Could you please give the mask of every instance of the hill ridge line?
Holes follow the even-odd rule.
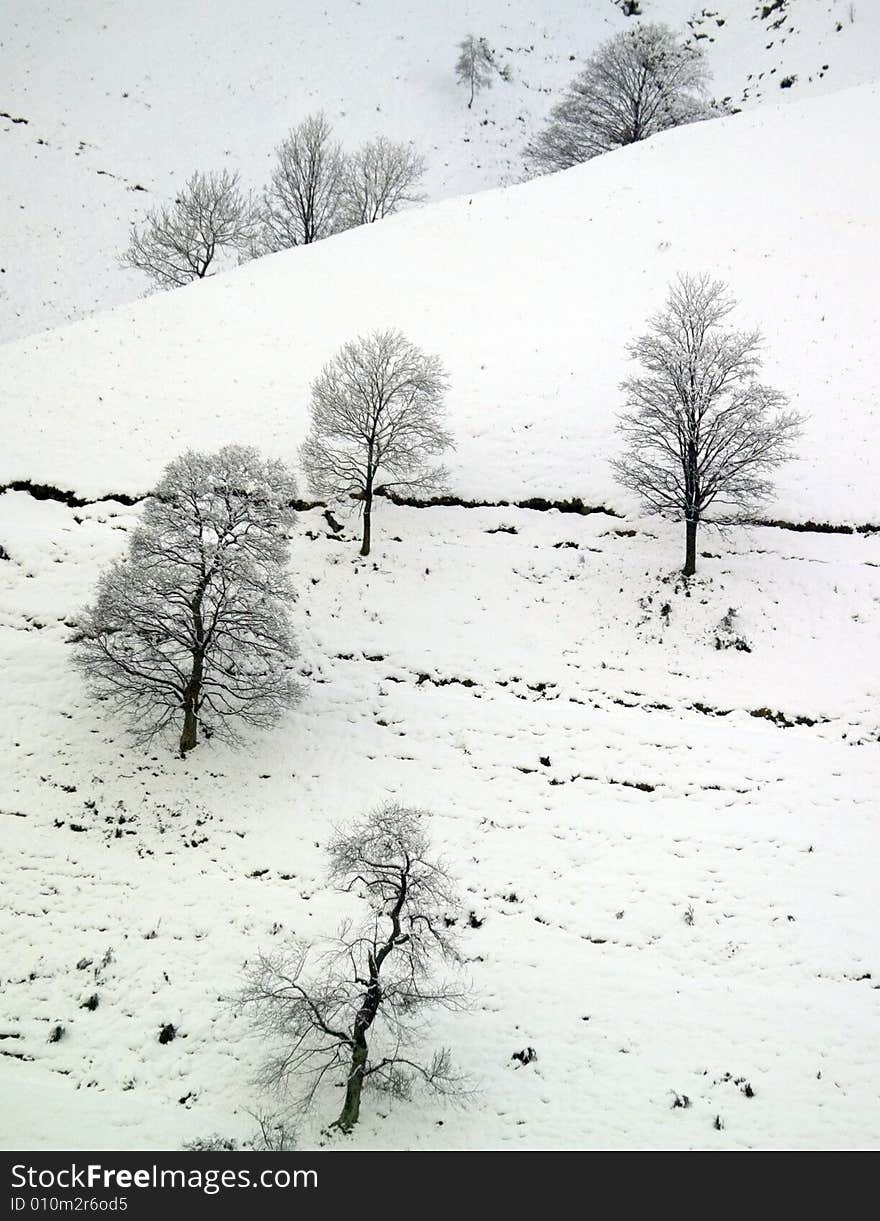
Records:
[[[497,500],[471,499],[449,494],[423,498],[405,497],[380,487],[374,494],[400,507],[416,508],[459,507],[468,509],[485,508],[511,508],[540,512],[555,511],[583,516],[602,514],[620,520],[626,520],[626,515],[604,505],[587,504],[579,497],[556,499],[539,496],[528,497],[522,500],[502,499]],[[72,509],[113,502],[132,508],[149,497],[149,493],[134,495],[122,492],[109,493],[93,498],[81,497],[71,490],[59,489],[53,485],[19,479],[0,485],[0,495],[9,492],[24,492],[36,500],[61,503]],[[880,533],[880,523],[849,524],[843,523],[754,518],[737,523],[749,527],[773,528],[797,532],[852,535],[857,534],[866,535]],[[291,506],[301,512],[328,508],[325,501],[296,499]]]

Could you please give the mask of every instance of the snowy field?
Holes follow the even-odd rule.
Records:
[[[340,1107],[330,1084],[299,1128],[299,1147],[395,1148],[877,1148],[880,1144],[880,936],[877,917],[880,755],[880,472],[876,370],[879,169],[871,150],[880,120],[874,6],[788,0],[802,33],[785,36],[798,88],[755,91],[742,114],[671,132],[549,179],[470,194],[514,174],[495,145],[458,159],[448,150],[498,106],[526,105],[522,59],[507,103],[502,82],[469,114],[452,78],[450,44],[491,14],[514,46],[526,37],[528,4],[490,5],[433,5],[422,43],[415,40],[417,5],[394,6],[408,63],[429,69],[443,104],[416,93],[387,135],[430,134],[434,196],[461,196],[141,302],[95,271],[131,208],[92,203],[57,239],[70,256],[52,292],[39,276],[20,289],[29,249],[49,259],[48,229],[31,217],[3,286],[20,312],[0,353],[0,757],[3,964],[0,976],[0,1148],[178,1148],[198,1135],[250,1136],[262,1099],[252,1081],[265,1051],[232,1004],[245,964],[286,937],[332,935],[355,901],[327,887],[325,849],[334,827],[392,798],[432,811],[431,834],[461,886],[456,922],[473,999],[468,1011],[438,1015],[424,1046],[448,1045],[474,1090],[466,1101],[368,1097],[352,1137],[321,1135]],[[291,560],[304,701],[272,733],[249,735],[240,752],[207,740],[181,761],[168,740],[137,748],[86,693],[71,663],[71,638],[101,569],[122,553],[141,510],[136,503],[180,451],[242,442],[293,462],[306,430],[309,383],[343,340],[393,325],[448,367],[452,494],[490,507],[377,505],[373,556],[359,560],[357,512],[334,504],[339,534],[318,506],[299,514]],[[643,516],[610,477],[627,351],[678,271],[709,272],[729,282],[740,323],[766,335],[765,375],[808,419],[797,462],[783,469],[766,518],[850,530],[830,534],[762,526],[699,535],[697,578],[682,584],[683,529]],[[71,19],[106,8],[106,41],[87,39],[79,72],[51,74],[67,47],[58,6],[12,4],[0,51],[20,67],[13,107],[74,132],[59,96],[79,97],[103,149],[155,150],[124,172],[161,189],[193,163],[170,112],[192,30],[138,103],[141,136],[109,123],[138,48],[117,57],[126,4],[71,6]],[[263,161],[294,106],[337,108],[307,74],[328,33],[305,2],[301,46],[274,115],[230,86],[230,126],[211,129],[193,101],[192,134],[213,165],[227,146]],[[571,72],[567,37],[582,12],[577,60],[626,20],[612,3],[557,4],[532,119]],[[747,53],[772,37],[753,4],[730,1],[711,50],[716,74],[746,75]],[[364,42],[368,5],[350,4],[339,43],[339,132],[352,140],[370,137],[349,51]],[[826,93],[826,39],[837,39],[848,88]],[[533,497],[596,506],[588,515],[498,505]],[[19,168],[43,207],[56,189],[31,164]],[[171,5],[155,4],[148,37],[166,46]],[[242,32],[241,71],[259,86],[261,60]],[[119,301],[130,303],[38,335],[50,321]],[[38,123],[0,127],[3,148],[37,135]],[[685,17],[685,3],[645,3],[645,16]],[[109,191],[92,147],[76,163]],[[410,76],[380,79],[384,106]],[[291,61],[290,31],[279,26],[276,52]],[[201,69],[220,78],[227,68],[209,55]],[[247,141],[260,115],[265,143]]]
[[[522,150],[563,88],[602,40],[632,24],[613,0],[433,0],[248,0],[57,0],[3,0],[0,16],[0,341],[18,338],[138,297],[147,288],[143,277],[116,266],[130,223],[173,194],[195,169],[238,169],[249,186],[260,187],[268,176],[274,148],[297,121],[322,107],[348,148],[381,135],[414,142],[428,157],[427,194],[434,201],[517,181],[523,173]],[[667,21],[706,50],[716,97],[747,108],[804,97],[875,79],[880,11],[870,0],[790,0],[763,18],[764,0],[641,0],[645,19]],[[499,81],[467,110],[467,93],[454,79],[455,46],[468,34],[485,35],[511,71],[511,83]]]
[[[535,511],[381,508],[376,560],[356,561],[354,535],[333,539],[319,510],[302,514],[293,547],[306,700],[273,735],[253,737],[240,755],[207,743],[181,763],[165,744],[135,750],[86,698],[70,666],[67,622],[90,592],[99,566],[121,549],[136,512],[105,507],[76,511],[9,492],[0,501],[0,530],[12,557],[3,566],[3,665],[8,694],[2,808],[4,839],[3,1077],[6,1096],[28,1101],[1,1140],[25,1145],[119,1144],[118,1122],[130,1147],[171,1146],[208,1131],[247,1135],[261,1049],[225,1001],[238,985],[243,962],[287,934],[332,933],[350,903],[322,885],[329,827],[393,796],[433,810],[432,833],[461,882],[460,934],[474,999],[471,1011],[438,1018],[434,1038],[450,1045],[478,1091],[470,1104],[368,1101],[355,1137],[356,1147],[836,1147],[876,1145],[880,1126],[880,1074],[875,1049],[879,972],[876,918],[878,740],[876,631],[880,588],[880,538],[758,530],[703,542],[710,552],[688,596],[674,575],[681,538],[656,523]],[[299,1139],[308,1148],[339,1105],[329,1088]],[[729,607],[751,652],[715,647]],[[539,1058],[522,1066],[510,1056],[531,1045]],[[168,1022],[179,1037],[158,1043]]]

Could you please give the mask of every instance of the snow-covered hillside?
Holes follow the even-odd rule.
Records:
[[[0,340],[16,338],[139,296],[145,287],[142,278],[115,265],[131,221],[171,194],[194,169],[237,168],[254,187],[266,180],[274,146],[304,114],[323,107],[349,147],[380,134],[417,143],[429,160],[426,188],[432,200],[516,181],[522,172],[521,149],[561,90],[600,42],[632,22],[613,0],[559,0],[547,6],[528,0],[476,0],[428,4],[415,0],[299,0],[294,6],[267,0],[151,0],[95,0],[74,4],[66,0],[4,0],[0,59]],[[848,0],[732,0],[641,0],[644,19],[669,21],[707,49],[717,98],[748,107],[833,90],[877,78],[880,9]],[[471,112],[453,74],[455,46],[469,32],[486,35],[513,76],[479,96]]]
[[[357,901],[325,885],[330,828],[392,797],[431,810],[430,833],[461,885],[456,921],[473,998],[469,1011],[440,1014],[425,1045],[447,1044],[475,1089],[469,1104],[369,1097],[353,1137],[321,1135],[340,1098],[328,1083],[298,1140],[354,1148],[812,1148],[880,1146],[880,1068],[876,1054],[880,967],[876,914],[880,536],[757,528],[701,537],[698,577],[680,581],[681,530],[640,515],[612,484],[607,466],[626,350],[677,270],[707,270],[729,281],[743,322],[767,333],[767,374],[809,418],[800,462],[783,473],[773,516],[841,522],[880,522],[873,355],[877,324],[876,166],[865,156],[880,118],[880,88],[865,86],[680,130],[542,181],[449,201],[2,348],[0,484],[30,481],[90,497],[143,494],[182,448],[245,441],[292,460],[303,435],[309,381],[344,338],[389,323],[444,360],[451,374],[452,486],[465,499],[579,498],[621,516],[505,508],[380,506],[373,556],[357,559],[357,518],[343,507],[340,533],[317,507],[301,513],[291,548],[305,700],[271,733],[251,735],[240,753],[208,740],[181,761],[164,740],[136,748],[87,695],[70,663],[70,637],[103,565],[121,553],[140,510],[117,500],[70,505],[11,488],[0,494],[0,592],[2,892],[0,990],[0,1146],[172,1148],[208,1132],[246,1136],[262,1100],[252,1080],[266,1049],[231,1005],[245,962],[287,937],[331,934]]]
[[[182,763],[166,743],[135,749],[86,697],[70,665],[67,623],[92,590],[99,565],[118,552],[137,513],[110,504],[75,511],[10,492],[0,499],[0,535],[12,559],[1,564],[0,656],[5,682],[1,795],[3,890],[0,1049],[0,1145],[20,1147],[172,1147],[205,1133],[249,1134],[248,1108],[270,1106],[251,1082],[266,1048],[229,1006],[245,961],[289,936],[331,935],[354,901],[326,888],[324,848],[333,825],[394,796],[433,810],[429,831],[462,885],[457,920],[473,1006],[432,1023],[424,1045],[448,1044],[476,1092],[461,1108],[421,1095],[408,1102],[369,1095],[354,1137],[332,1143],[353,1148],[876,1147],[880,1134],[876,897],[878,746],[876,639],[880,554],[877,538],[801,535],[761,529],[712,545],[689,592],[668,575],[678,533],[642,523],[511,509],[385,509],[376,561],[357,562],[353,531],[334,539],[320,511],[303,513],[293,547],[306,700],[274,733],[250,738],[241,754],[206,742]],[[329,1085],[300,1131],[301,1147],[312,1147],[340,1104]],[[730,606],[751,652],[714,646]],[[511,1057],[530,1046],[538,1058],[525,1065]]]
[[[609,466],[628,344],[664,299],[667,284],[677,271],[708,271],[729,282],[745,326],[761,325],[767,340],[765,377],[809,417],[800,460],[782,473],[772,517],[857,523],[880,521],[880,468],[873,354],[879,319],[880,252],[874,237],[880,166],[864,154],[880,121],[880,87],[874,85],[677,130],[554,177],[431,206],[309,247],[252,263],[234,272],[5,347],[0,372],[0,399],[13,422],[0,459],[0,484],[20,479],[72,490],[82,497],[148,491],[164,464],[185,448],[235,439],[292,461],[305,432],[309,383],[341,342],[375,327],[395,325],[445,362],[451,375],[452,491],[480,500],[577,497],[623,510],[634,507],[613,484]]]

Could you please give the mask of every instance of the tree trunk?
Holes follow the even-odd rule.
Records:
[[[343,1107],[336,1124],[342,1132],[349,1133],[353,1128],[359,1117],[360,1102],[368,1051],[366,1040],[362,1036],[360,1041],[353,1047],[351,1065],[347,1080],[346,1095]]]
[[[370,555],[371,540],[371,520],[372,498],[372,490],[368,489],[366,493],[364,501],[363,520],[363,537],[362,546],[360,552],[361,557]]]
[[[350,1132],[358,1120],[361,1096],[368,1058],[367,1035],[381,1006],[383,994],[380,982],[380,973],[383,962],[394,949],[401,935],[401,913],[408,893],[409,865],[405,875],[401,878],[395,902],[389,913],[392,929],[390,936],[377,951],[375,947],[368,951],[369,982],[355,1019],[351,1037],[352,1055],[346,1086],[346,1096],[342,1110],[334,1126],[346,1133]]]
[[[696,570],[696,541],[698,521],[696,518],[686,518],[686,558],[683,573],[686,577],[693,576]]]
[[[200,654],[196,654],[193,659],[193,670],[185,692],[183,705],[184,713],[184,723],[180,739],[180,753],[181,757],[197,745],[198,716],[200,704],[203,673],[203,658]]]
[[[370,982],[355,1020],[352,1036],[352,1058],[347,1080],[345,1101],[339,1117],[335,1125],[348,1134],[358,1120],[361,1095],[368,1056],[367,1033],[372,1025],[381,1004],[382,994],[379,982],[381,963],[393,947],[393,941],[389,941],[377,955],[369,953],[369,970]],[[392,914],[395,936],[399,934],[399,907]]]
[[[180,739],[180,753],[182,757],[197,745],[197,732],[198,720],[192,700],[188,698],[184,705],[184,724]]]

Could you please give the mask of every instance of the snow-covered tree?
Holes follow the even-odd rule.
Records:
[[[640,141],[669,128],[706,118],[711,112],[705,97],[709,73],[701,48],[681,43],[671,28],[661,23],[639,23],[602,44],[551,111],[547,126],[525,149],[528,168],[539,174],[568,168],[613,149]]]
[[[189,451],[169,465],[147,503],[126,554],[100,577],[95,603],[83,612],[75,659],[93,692],[120,713],[136,736],[146,740],[181,717],[180,753],[194,748],[200,723],[217,736],[235,740],[239,724],[268,728],[300,697],[292,666],[297,652],[287,612],[294,594],[287,570],[288,532],[295,518],[290,506],[297,491],[291,474],[281,462],[265,459],[254,449],[230,445],[212,454]]]
[[[403,205],[421,202],[426,197],[417,189],[426,169],[425,159],[407,144],[393,142],[384,137],[379,137],[346,158],[342,178],[340,210],[345,228],[371,223],[397,212]]]
[[[482,36],[469,35],[459,44],[459,57],[456,63],[455,70],[458,81],[466,86],[470,92],[468,108],[471,109],[476,94],[480,89],[491,86],[494,74],[501,71],[498,66],[493,52],[486,38]]]
[[[725,284],[705,276],[680,275],[672,284],[665,308],[650,321],[649,331],[629,346],[630,355],[641,364],[642,372],[621,384],[628,400],[619,424],[626,451],[612,463],[619,483],[637,495],[648,509],[686,524],[685,576],[695,573],[697,528],[701,521],[723,524],[747,519],[772,492],[769,473],[792,457],[791,446],[800,434],[803,418],[787,408],[784,394],[759,383],[761,337],[759,331],[737,332],[721,325],[734,307]]]
[[[260,956],[249,970],[239,1002],[267,1043],[278,1048],[262,1069],[262,1082],[267,1088],[292,1087],[294,1110],[307,1109],[324,1079],[345,1086],[345,1099],[334,1126],[349,1133],[357,1122],[365,1083],[406,1097],[414,1085],[423,1084],[439,1092],[451,1092],[460,1084],[452,1074],[450,1053],[442,1048],[426,1060],[417,1058],[417,1037],[431,1007],[460,1007],[465,1000],[461,988],[437,975],[443,964],[459,960],[448,917],[458,904],[453,885],[443,863],[432,852],[425,828],[429,815],[391,803],[337,834],[329,846],[331,880],[340,890],[359,893],[365,902],[366,915],[360,923],[343,927],[336,939],[322,944],[295,940],[273,956]]]
[[[269,183],[264,191],[260,208],[260,229],[251,252],[256,255],[272,253],[293,247],[310,244],[333,234],[345,227],[340,210],[345,160],[341,147],[334,138],[331,126],[326,116],[320,112],[308,117],[292,129],[276,150],[276,163]]]
[[[361,556],[370,554],[372,503],[378,488],[426,491],[442,487],[446,472],[432,460],[454,443],[444,427],[443,397],[448,383],[440,360],[419,350],[401,332],[393,329],[375,332],[345,344],[312,384],[310,431],[301,449],[301,462],[314,494],[357,498],[363,505],[363,533]]]
[[[128,247],[120,259],[120,265],[144,272],[160,287],[179,286],[207,276],[218,255],[224,252],[242,252],[248,248],[254,237],[257,225],[254,203],[251,196],[242,191],[237,173],[224,172],[194,173],[172,203],[150,210],[141,226],[132,225]]]

